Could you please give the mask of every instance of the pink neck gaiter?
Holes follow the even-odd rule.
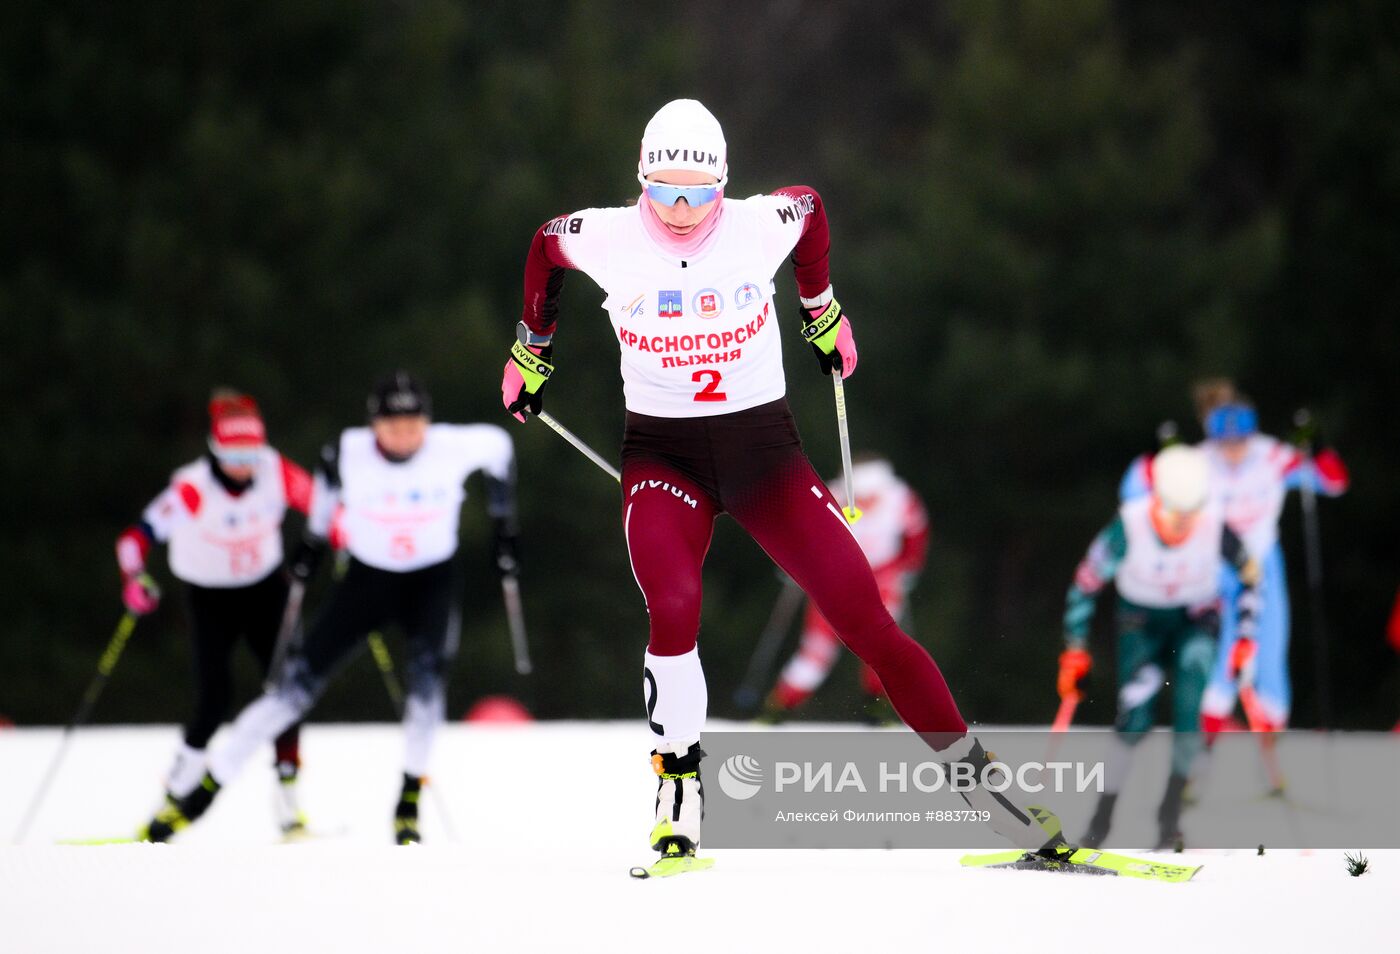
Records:
[[[718,233],[718,226],[724,210],[722,190],[714,201],[719,204],[689,235],[676,235],[662,222],[645,193],[640,198],[638,204],[644,228],[650,238],[664,253],[684,259],[697,258],[708,251]]]

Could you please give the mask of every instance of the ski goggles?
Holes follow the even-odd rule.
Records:
[[[655,200],[668,207],[674,206],[683,197],[692,208],[709,203],[717,197],[727,183],[727,175],[714,184],[686,185],[679,185],[649,181],[639,172],[638,179],[648,197]]]
[[[263,449],[261,445],[229,446],[218,446],[212,439],[208,442],[210,451],[221,465],[236,467],[254,467],[258,462]]]

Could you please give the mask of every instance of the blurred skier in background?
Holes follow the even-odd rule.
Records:
[[[397,622],[407,639],[404,779],[394,818],[394,838],[399,845],[419,842],[419,797],[427,773],[433,737],[445,714],[446,673],[459,645],[460,615],[454,604],[454,558],[466,477],[480,469],[485,479],[488,512],[494,518],[497,569],[504,574],[517,572],[513,443],[497,425],[432,423],[430,395],[415,379],[401,370],[378,381],[368,400],[369,427],[349,428],[324,450],[316,472],[307,536],[292,565],[299,579],[310,579],[323,557],[334,519],[343,535],[350,564],[300,645],[292,649],[271,688],[241,712],[224,741],[214,750],[199,784],[185,797],[172,799],[142,832],[147,841],[164,841],[203,815],[223,785],[230,783],[254,749],[306,715],[332,676],[364,644],[367,634]]]
[[[1221,560],[1233,568],[1242,582],[1237,601],[1237,643],[1231,646],[1232,677],[1251,663],[1258,570],[1240,538],[1227,526],[1221,506],[1209,493],[1210,461],[1202,450],[1176,444],[1155,455],[1148,464],[1149,494],[1122,503],[1114,520],[1096,536],[1078,568],[1067,595],[1064,622],[1065,648],[1060,657],[1059,691],[1062,697],[1075,693],[1093,664],[1087,643],[1097,597],[1109,581],[1115,581],[1117,592],[1117,713],[1114,742],[1106,766],[1105,786],[1082,846],[1099,847],[1107,837],[1116,800],[1131,766],[1134,747],[1154,725],[1155,700],[1164,685],[1172,685],[1173,766],[1159,812],[1159,847],[1171,847],[1179,840],[1182,797],[1192,764],[1200,748],[1200,705],[1215,654],[1220,617]]]
[[[927,512],[919,496],[897,475],[889,461],[868,451],[854,457],[851,476],[856,506],[863,515],[852,527],[852,531],[871,566],[885,608],[896,621],[902,619],[907,598],[924,566],[929,537]],[[765,700],[762,720],[777,723],[803,704],[824,682],[840,655],[840,639],[815,604],[809,601],[798,647]],[[878,677],[868,664],[861,663],[861,682],[865,698],[862,709],[868,721],[882,721],[881,707],[884,692]],[[827,486],[839,503],[846,505],[840,479],[829,481]]]
[[[1345,492],[1349,484],[1348,470],[1337,452],[1323,444],[1309,457],[1297,447],[1259,432],[1257,413],[1226,378],[1199,383],[1194,394],[1206,439],[1201,445],[1211,464],[1211,492],[1223,508],[1227,523],[1244,542],[1261,569],[1255,688],[1263,724],[1254,727],[1275,732],[1287,726],[1291,707],[1291,686],[1287,663],[1290,632],[1290,605],[1284,561],[1279,536],[1279,521],[1288,490],[1307,487],[1314,493],[1335,497]],[[1236,705],[1238,688],[1229,676],[1231,640],[1235,632],[1237,613],[1233,609],[1241,584],[1227,568],[1222,583],[1221,649],[1201,709],[1208,742],[1228,724]],[[1143,468],[1135,462],[1123,479],[1120,495],[1124,501],[1147,491]]]
[[[152,613],[159,605],[159,592],[146,566],[155,544],[167,543],[170,572],[184,584],[190,620],[195,682],[194,713],[183,729],[183,740],[167,779],[166,805],[191,794],[206,772],[206,745],[229,712],[232,693],[231,656],[241,637],[267,672],[287,601],[289,582],[283,567],[283,522],[288,509],[307,515],[313,482],[305,470],[267,444],[264,421],[252,397],[224,388],[211,395],[208,450],[201,458],[176,470],[169,484],[117,540],[116,553],[123,578],[122,599],[127,609],[138,616]],[[284,726],[274,743],[278,780],[277,817],[285,838],[295,837],[305,832],[305,819],[298,807],[295,786],[299,765],[299,724]]]
[[[1215,408],[1206,419],[1207,440],[1201,445],[1211,463],[1212,493],[1221,501],[1228,524],[1243,540],[1262,570],[1261,595],[1257,629],[1258,656],[1254,686],[1266,724],[1258,727],[1277,732],[1287,726],[1291,708],[1291,684],[1288,669],[1290,605],[1282,547],[1279,538],[1279,520],[1287,492],[1307,486],[1313,493],[1333,497],[1343,494],[1349,486],[1349,473],[1339,454],[1325,445],[1308,457],[1295,446],[1260,433],[1255,409],[1241,400]],[[1230,676],[1229,661],[1222,653],[1202,704],[1203,726],[1209,735],[1220,731],[1235,708],[1238,687]],[[1222,617],[1222,639],[1229,639],[1235,631],[1238,614],[1227,612]],[[1227,575],[1223,590],[1227,608],[1237,597],[1239,582]]]

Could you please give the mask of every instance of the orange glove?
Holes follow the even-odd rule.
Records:
[[[1253,639],[1246,637],[1236,639],[1231,649],[1229,664],[1230,677],[1244,687],[1251,687],[1255,678],[1257,646]]]
[[[1060,654],[1057,687],[1059,695],[1062,699],[1079,696],[1079,683],[1088,673],[1092,666],[1092,657],[1085,648],[1067,648]]]

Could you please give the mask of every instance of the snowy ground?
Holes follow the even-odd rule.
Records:
[[[654,783],[644,756],[650,744],[642,723],[543,723],[520,728],[453,725],[442,736],[435,780],[457,830],[453,839],[435,802],[425,802],[424,846],[400,849],[390,845],[390,817],[398,788],[399,734],[392,726],[313,725],[304,732],[302,802],[322,839],[292,847],[275,843],[271,766],[253,766],[224,793],[206,818],[174,845],[63,846],[57,840],[127,834],[155,808],[177,733],[173,727],[91,729],[78,732],[57,782],[22,847],[0,846],[0,951],[4,954],[281,952],[355,954],[450,951],[653,951],[675,943],[691,950],[813,952],[1061,949],[1307,952],[1335,949],[1394,950],[1393,908],[1400,895],[1400,851],[1369,851],[1374,871],[1358,879],[1346,875],[1341,850],[1187,853],[1206,868],[1189,884],[959,869],[957,851],[714,851],[714,870],[667,880],[635,881],[626,869],[648,859],[645,841]],[[0,838],[9,841],[60,737],[58,730],[0,730]]]

